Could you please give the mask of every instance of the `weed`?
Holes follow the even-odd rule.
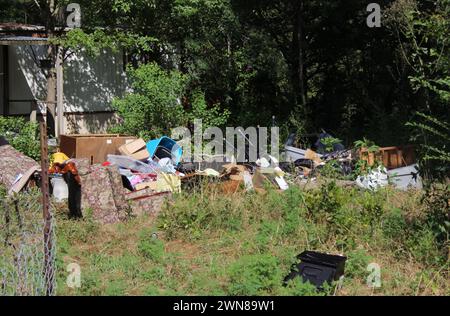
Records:
[[[358,249],[353,251],[352,251],[347,254],[347,259],[345,269],[345,274],[346,278],[363,278],[368,275],[366,269],[372,258],[367,253],[364,249]]]
[[[138,251],[144,258],[149,259],[157,263],[162,261],[164,256],[164,245],[162,241],[153,237],[150,232],[144,230],[141,235],[138,245]]]
[[[270,295],[278,287],[282,281],[282,275],[276,258],[271,255],[266,254],[262,255],[253,255],[243,256],[230,266],[228,290],[229,295],[244,295],[248,296],[261,295]]]

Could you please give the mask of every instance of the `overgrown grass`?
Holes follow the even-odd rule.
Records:
[[[448,230],[446,239],[438,228],[437,207],[448,207],[448,188],[433,195],[433,200],[427,200],[420,191],[400,192],[387,188],[374,193],[351,188],[342,188],[330,181],[315,190],[304,191],[294,187],[283,193],[270,190],[263,194],[241,192],[233,195],[222,195],[209,186],[195,192],[184,192],[168,202],[155,223],[151,218],[140,217],[118,225],[100,226],[87,219],[80,221],[70,221],[61,214],[58,219],[58,250],[59,280],[58,294],[63,295],[326,295],[449,295]],[[332,287],[318,294],[312,286],[293,281],[285,288],[282,283],[297,255],[304,250],[313,250],[346,255],[347,259],[343,287],[337,291]],[[82,280],[80,289],[70,289],[64,284],[68,274],[65,270],[66,265],[75,262],[81,266]],[[381,289],[372,289],[367,286],[368,264],[375,262],[381,267]]]

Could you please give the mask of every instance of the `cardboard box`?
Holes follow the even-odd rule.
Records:
[[[86,135],[60,135],[60,151],[64,153],[71,158],[87,158],[90,164],[101,163],[106,162],[108,154],[119,154],[118,147],[136,140],[136,137],[128,136],[122,136],[118,134],[88,134]]]
[[[137,139],[133,141],[123,145],[118,148],[119,152],[124,155],[131,157],[137,160],[145,160],[149,158],[150,156],[148,150],[147,150],[145,141],[141,139]]]

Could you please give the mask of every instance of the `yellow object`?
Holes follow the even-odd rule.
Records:
[[[135,187],[136,190],[140,190],[148,188],[156,192],[172,192],[181,193],[181,181],[179,177],[173,174],[168,174],[162,173],[158,175],[158,179],[155,181],[146,182],[138,184]]]
[[[160,178],[159,174],[158,176],[158,180],[156,182],[156,191],[159,192],[168,192],[166,191],[180,193],[181,191],[181,181],[179,177],[175,175],[162,173]]]
[[[57,163],[61,164],[70,159],[68,156],[61,152],[56,152],[58,153],[54,153],[51,157],[52,161],[52,164]]]

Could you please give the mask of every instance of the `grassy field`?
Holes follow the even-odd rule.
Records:
[[[448,233],[439,230],[438,218],[443,206],[448,208],[448,190],[435,190],[426,197],[420,191],[401,192],[386,188],[374,193],[351,188],[342,188],[328,181],[318,188],[307,191],[294,187],[283,193],[269,190],[266,194],[242,192],[226,196],[206,187],[196,192],[186,192],[169,200],[158,218],[139,217],[120,224],[100,226],[88,218],[78,222],[67,219],[65,214],[58,214],[58,295],[339,295],[449,295]],[[283,288],[282,283],[297,255],[304,250],[321,251],[348,256],[342,288],[331,287],[318,294],[311,285],[294,282]],[[66,265],[77,262],[81,268],[81,287],[75,290],[66,286]],[[367,279],[370,274],[366,267],[371,263],[377,263],[381,268],[381,288],[368,288]]]

